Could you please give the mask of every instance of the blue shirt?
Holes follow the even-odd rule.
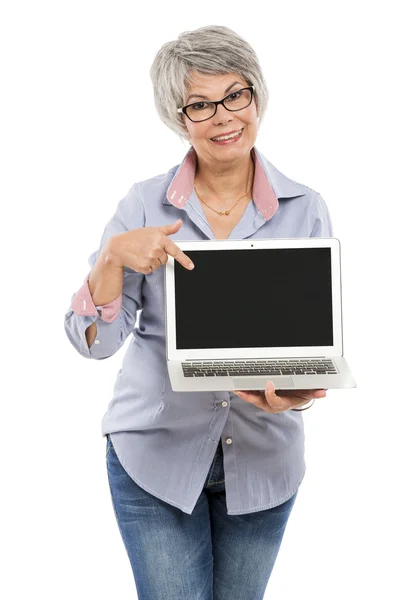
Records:
[[[280,413],[270,414],[228,392],[174,392],[171,388],[166,361],[164,286],[164,266],[146,276],[125,266],[121,310],[112,322],[103,321],[100,314],[89,316],[76,314],[71,306],[65,315],[65,331],[72,345],[84,357],[100,360],[110,357],[120,349],[129,335],[130,341],[115,383],[113,396],[102,421],[102,435],[110,434],[117,455],[125,470],[138,485],[151,494],[191,515],[202,490],[220,438],[223,450],[227,512],[231,515],[255,512],[271,508],[288,500],[297,490],[305,474],[304,445],[304,430],[302,413],[288,410]],[[326,203],[317,192],[288,178],[276,168],[254,147],[251,153],[255,164],[253,198],[228,239],[319,237],[332,237],[332,227]],[[193,187],[196,161],[195,151],[191,147],[183,161],[164,174],[134,184],[126,196],[119,203],[113,216],[106,226],[98,249],[89,256],[89,265],[93,267],[102,248],[110,237],[122,232],[147,226],[155,227],[173,223],[180,217],[183,222],[180,230],[170,237],[174,240],[198,240],[215,239]],[[97,324],[97,337],[89,349],[84,332],[95,320]]]

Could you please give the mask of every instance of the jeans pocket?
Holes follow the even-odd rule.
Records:
[[[112,447],[112,444],[110,434],[106,434],[107,441],[106,446],[106,458],[107,458],[110,451]]]

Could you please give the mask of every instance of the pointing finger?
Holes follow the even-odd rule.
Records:
[[[168,238],[166,240],[164,247],[165,252],[171,256],[181,264],[184,268],[191,270],[194,268],[194,265],[189,257],[185,254],[182,251],[177,245]]]

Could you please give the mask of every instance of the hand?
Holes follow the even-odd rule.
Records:
[[[146,227],[128,231],[114,236],[108,240],[106,250],[109,260],[118,267],[126,266],[136,271],[147,275],[161,266],[166,264],[169,255],[173,257],[186,269],[191,270],[192,261],[181,250],[168,236],[177,232],[183,223],[179,218],[174,224],[157,227]]]
[[[289,409],[301,407],[309,402],[314,398],[322,398],[326,396],[326,392],[324,389],[306,390],[279,390],[276,394],[274,385],[271,381],[267,381],[266,387],[264,391],[231,391],[245,401],[252,403],[269,413],[275,413],[282,412]]]

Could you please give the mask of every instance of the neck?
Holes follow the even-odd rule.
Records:
[[[200,195],[206,199],[225,201],[232,201],[235,197],[239,197],[249,190],[249,194],[251,194],[254,172],[254,164],[250,152],[245,156],[233,164],[226,165],[216,164],[209,164],[197,156],[197,164],[194,184]]]

